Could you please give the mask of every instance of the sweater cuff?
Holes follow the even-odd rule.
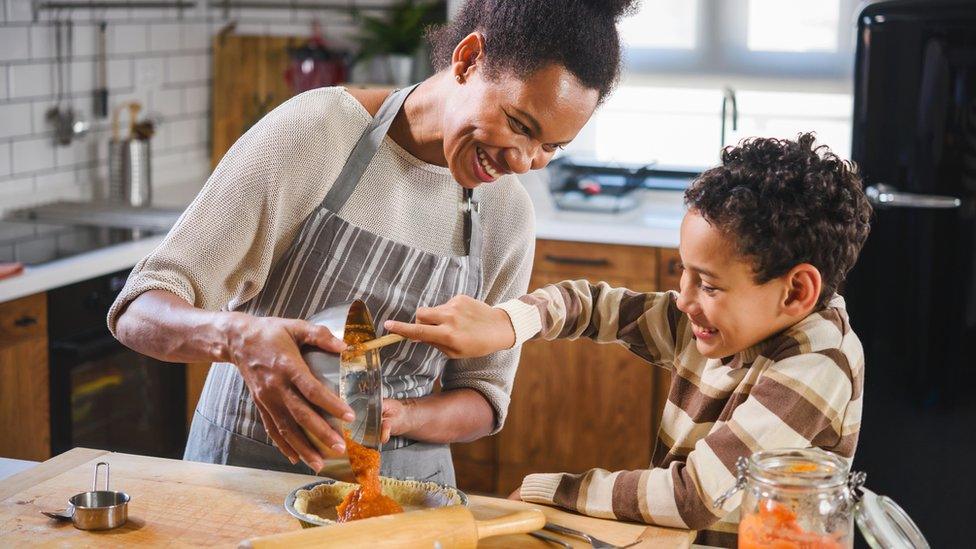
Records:
[[[515,342],[513,347],[518,347],[541,331],[542,326],[537,307],[527,304],[517,299],[513,299],[495,306],[495,308],[501,309],[507,313],[512,324],[515,334]]]
[[[562,479],[562,473],[547,473],[545,474],[530,474],[523,479],[519,492],[520,500],[532,503],[553,504],[556,491]]]

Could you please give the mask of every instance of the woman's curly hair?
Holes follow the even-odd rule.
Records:
[[[722,151],[722,164],[706,171],[685,191],[685,204],[696,211],[714,227],[733,238],[740,254],[752,260],[757,283],[763,283],[783,275],[798,264],[808,263],[819,269],[822,279],[822,291],[818,301],[818,309],[824,307],[843,282],[856,260],[869,232],[872,210],[863,192],[861,178],[854,163],[840,158],[823,145],[815,146],[815,135],[806,132],[794,140],[752,137]]]
[[[461,40],[474,31],[484,34],[486,72],[490,77],[509,70],[521,79],[552,63],[561,64],[586,87],[598,90],[600,102],[608,95],[618,79],[620,66],[620,42],[616,24],[620,18],[634,11],[639,5],[638,0],[467,0],[450,23],[428,31],[428,40],[432,46],[432,61],[438,71],[450,65],[454,49]]]

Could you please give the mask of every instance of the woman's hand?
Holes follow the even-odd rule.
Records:
[[[345,343],[338,339],[326,328],[300,320],[253,316],[232,312],[224,328],[227,336],[227,361],[237,366],[252,396],[268,434],[280,451],[295,464],[299,458],[315,471],[321,470],[324,457],[337,457],[345,452],[343,437],[329,426],[315,407],[346,421],[352,421],[354,417],[352,409],[314,377],[301,356],[300,347],[306,344],[337,353],[346,348]],[[310,441],[305,432],[316,438],[333,451],[333,455],[323,455]]]
[[[510,500],[521,501],[520,492],[520,487],[513,492],[506,498]]]
[[[384,324],[385,330],[402,335],[410,339],[425,342],[435,347],[451,358],[466,358],[483,356],[512,347],[515,342],[515,332],[510,319],[506,312],[464,295],[460,295],[453,298],[445,304],[431,308],[417,308],[415,324],[393,321],[388,321]]]
[[[402,400],[388,399],[383,399],[383,406],[381,426],[381,443],[387,443],[392,436],[397,436],[402,435],[410,431],[413,427],[411,412],[415,401],[411,399]]]

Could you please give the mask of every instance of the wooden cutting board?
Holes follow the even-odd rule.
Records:
[[[213,37],[213,58],[211,159],[213,168],[238,138],[265,114],[292,96],[292,91],[285,81],[284,74],[289,62],[287,48],[298,47],[305,43],[308,37],[290,36],[262,36],[244,35],[222,32]]]
[[[283,500],[291,490],[315,480],[313,476],[180,461],[77,448],[0,482],[0,546],[57,546],[106,547],[140,545],[211,545],[236,546],[244,538],[296,530],[301,527],[283,508]],[[689,548],[693,537],[693,532],[611,521],[581,516],[551,508],[489,497],[471,496],[469,507],[477,519],[489,519],[529,507],[541,508],[549,521],[587,532],[609,542],[622,545],[643,539],[637,547]],[[39,511],[62,509],[71,495],[89,489],[93,467],[99,460],[111,463],[112,488],[127,492],[132,498],[129,509],[129,522],[119,529],[102,532],[85,532],[44,517]],[[535,547],[541,549],[553,547],[526,534],[486,539],[480,546],[504,548]],[[575,546],[584,547],[578,540],[562,538]]]

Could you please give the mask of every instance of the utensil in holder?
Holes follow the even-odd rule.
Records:
[[[127,103],[118,106],[113,112],[112,123],[112,137],[109,143],[108,157],[109,165],[109,181],[108,196],[111,201],[119,202],[138,207],[151,205],[152,199],[150,139],[139,139],[135,137],[132,130],[135,126],[137,113],[142,107],[137,103]],[[128,138],[120,138],[118,114],[124,108],[128,108],[130,115],[130,129]]]

